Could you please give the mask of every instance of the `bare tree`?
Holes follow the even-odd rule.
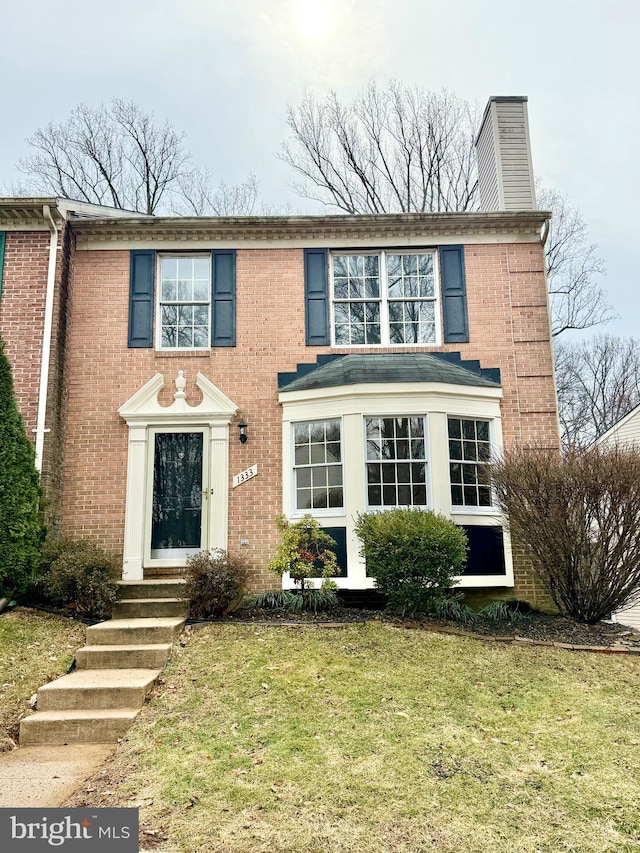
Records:
[[[625,339],[612,336],[601,335],[575,343],[556,342],[555,349],[556,375],[559,410],[563,443],[568,447],[587,446],[640,403],[640,341],[634,338]]]
[[[223,179],[215,186],[208,170],[193,170],[181,178],[179,184],[179,192],[174,200],[173,209],[175,213],[187,216],[215,215],[220,216],[249,216],[255,213],[258,197],[258,180],[252,173],[240,184],[228,185]]]
[[[567,198],[556,190],[538,184],[536,188],[538,207],[553,213],[545,247],[546,260],[552,322],[552,333],[555,337],[569,330],[586,329],[609,321],[613,316],[610,303],[597,279],[604,274],[604,262],[597,252],[597,246],[589,242],[587,225],[581,213],[568,202]]]
[[[298,108],[290,108],[287,116],[292,138],[283,144],[280,156],[302,179],[295,187],[298,194],[348,213],[371,213],[457,211],[471,209],[477,204],[477,179],[473,138],[475,122],[468,104],[446,91],[437,93],[392,82],[382,90],[373,83],[350,103],[344,105],[333,91],[320,102],[307,92]]]
[[[135,103],[116,99],[95,109],[80,103],[65,121],[38,129],[28,141],[35,152],[19,162],[19,169],[30,178],[23,191],[49,193],[73,199],[149,214],[183,212],[180,208],[191,208],[200,215],[244,215],[254,206],[257,195],[257,183],[253,175],[236,187],[221,183],[217,190],[210,191],[211,179],[207,171],[197,170],[184,146],[184,133],[179,133],[168,120],[161,123]]]
[[[593,624],[614,610],[637,601],[640,596],[640,453],[637,449],[603,448],[596,445],[579,452],[570,452],[562,459],[556,449],[526,448],[514,450],[492,465],[492,481],[515,541],[523,545],[531,558],[533,567],[562,614],[581,622]]]

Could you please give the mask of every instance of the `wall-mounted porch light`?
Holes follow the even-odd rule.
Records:
[[[239,439],[242,444],[246,443],[248,439],[247,432],[247,423],[243,420],[238,423],[239,435]]]

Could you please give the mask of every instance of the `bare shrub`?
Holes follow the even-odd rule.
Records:
[[[523,544],[530,554],[536,572],[562,614],[584,623],[593,624],[624,604],[629,604],[640,597],[640,449],[593,446],[585,450],[569,452],[563,459],[556,451],[544,448],[522,448],[511,451],[492,465],[493,483],[514,538]]]
[[[195,618],[221,617],[240,602],[247,577],[247,565],[244,560],[221,549],[215,549],[211,551],[204,551],[188,559],[186,574],[186,593],[190,601],[190,617]]]

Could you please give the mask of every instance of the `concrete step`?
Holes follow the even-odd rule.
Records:
[[[40,687],[37,693],[38,711],[95,710],[138,708],[142,706],[156,679],[161,671],[157,669],[106,669],[104,670],[78,670]]]
[[[172,643],[184,626],[186,619],[177,617],[169,618],[154,618],[112,619],[87,628],[86,635],[88,645],[139,645]]]
[[[118,581],[120,598],[129,599],[140,598],[144,599],[171,598],[185,598],[186,580],[178,578],[169,578],[167,579],[160,578],[138,581],[124,580]]]
[[[171,643],[164,644],[128,645],[100,645],[86,646],[76,651],[76,665],[79,670],[94,669],[125,669],[129,668],[162,669],[165,665],[171,653]]]
[[[113,610],[113,618],[118,619],[143,618],[166,617],[187,617],[189,612],[189,602],[184,598],[144,598],[121,599],[115,603]]]
[[[139,712],[139,708],[119,708],[121,709],[102,710],[50,711],[38,712],[22,720],[20,724],[20,746],[27,746],[39,744],[114,743],[126,734]]]

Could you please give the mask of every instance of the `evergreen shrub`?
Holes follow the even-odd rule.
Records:
[[[450,520],[432,512],[411,508],[398,508],[385,511],[360,514],[357,518],[355,530],[362,543],[361,552],[366,561],[368,576],[375,578],[379,590],[387,596],[389,610],[403,616],[413,616],[430,612],[438,599],[445,597],[454,584],[454,577],[462,572],[466,563],[467,535]]]

